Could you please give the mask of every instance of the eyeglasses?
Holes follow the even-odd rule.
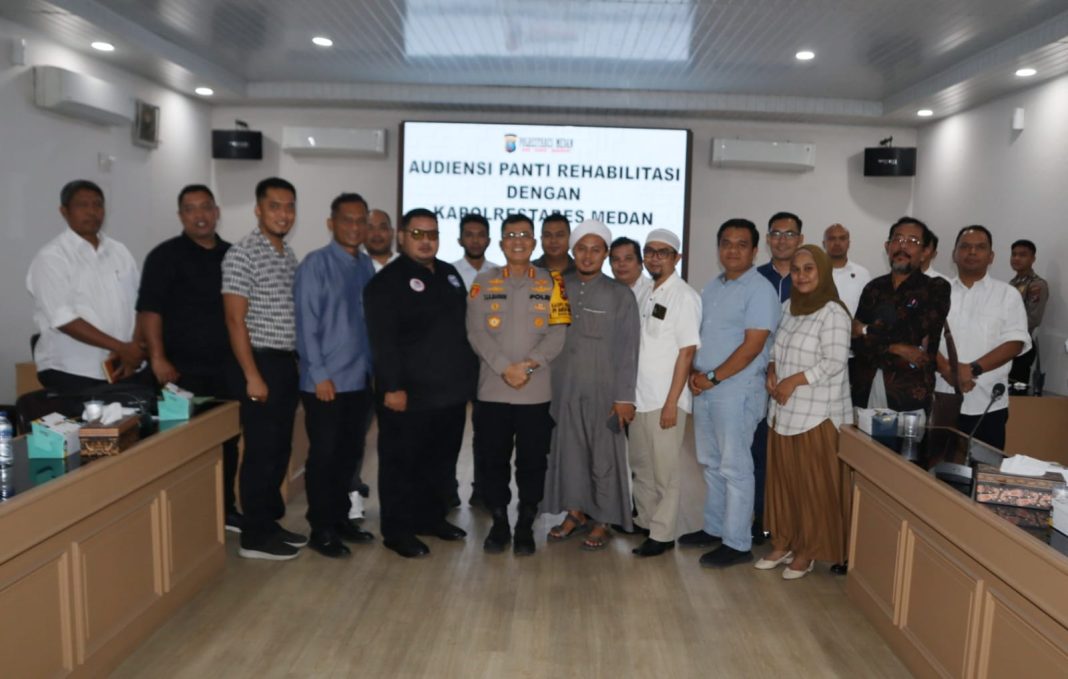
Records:
[[[922,240],[915,237],[911,237],[897,236],[899,237],[892,238],[887,241],[887,245],[894,244],[903,247],[919,247],[923,245]]]
[[[424,237],[432,241],[439,241],[439,230],[430,230],[412,229],[407,231],[408,235],[415,241],[421,241]]]
[[[791,231],[772,230],[768,232],[768,239],[782,239],[791,240],[795,239],[801,235],[797,232]]]
[[[645,247],[643,250],[644,257],[650,259],[667,259],[673,257],[676,253],[675,249],[669,248],[656,249],[649,247]]]
[[[502,234],[502,239],[533,239],[533,232],[527,232],[523,231],[521,232],[506,232]]]

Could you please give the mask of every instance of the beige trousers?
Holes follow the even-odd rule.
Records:
[[[660,427],[661,410],[637,413],[629,428],[629,461],[633,475],[633,493],[638,515],[634,522],[638,525],[649,529],[651,539],[666,542],[674,540],[680,499],[680,487],[679,468],[684,435],[689,414],[679,409],[677,426],[665,430]]]

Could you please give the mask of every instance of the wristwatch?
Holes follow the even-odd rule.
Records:
[[[711,382],[713,386],[717,386],[721,382],[716,377],[715,370],[711,370],[705,374],[706,378]]]
[[[984,370],[977,360],[969,364],[972,372],[973,377],[977,377],[983,374]]]

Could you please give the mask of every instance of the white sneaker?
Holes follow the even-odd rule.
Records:
[[[348,519],[360,519],[364,518],[363,498],[361,494],[357,491],[353,491],[349,493],[349,498],[351,503],[351,507],[348,514]]]

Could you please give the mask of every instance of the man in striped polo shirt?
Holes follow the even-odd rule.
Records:
[[[242,527],[240,557],[281,560],[296,558],[307,537],[285,530],[276,522],[285,515],[285,505],[279,490],[289,463],[295,412],[298,400],[298,377],[295,348],[296,341],[293,285],[297,259],[284,239],[296,222],[295,188],[286,180],[274,177],[262,180],[255,189],[257,228],[230,248],[223,261],[222,293],[227,327],[236,363],[230,375],[232,393],[241,395],[240,417],[246,446],[240,474],[240,496],[245,519]]]

